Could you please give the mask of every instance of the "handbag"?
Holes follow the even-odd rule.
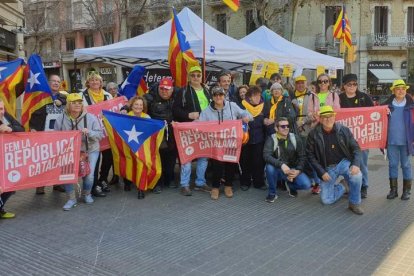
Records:
[[[86,139],[86,152],[82,151],[81,150],[79,161],[79,169],[78,176],[80,177],[84,177],[90,174],[91,170],[88,155],[88,139],[87,135],[85,135]],[[86,129],[87,125],[86,114],[84,117],[84,126]]]

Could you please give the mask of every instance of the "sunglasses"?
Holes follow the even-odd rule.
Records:
[[[288,129],[289,127],[289,125],[279,125],[280,128],[284,129]]]
[[[355,83],[347,83],[346,86],[350,86],[348,87],[355,86],[355,87],[359,84]]]
[[[213,94],[213,96],[224,96],[224,94],[220,93],[217,93]]]
[[[197,78],[201,78],[202,75],[200,74],[190,74],[190,77]]]
[[[320,84],[328,84],[329,82],[329,80],[318,80],[317,83]]]

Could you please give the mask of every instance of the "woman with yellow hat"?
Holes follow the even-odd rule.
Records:
[[[401,166],[403,178],[403,192],[401,198],[403,200],[408,200],[410,196],[412,180],[411,158],[410,155],[414,154],[413,139],[414,141],[414,125],[411,114],[414,107],[414,103],[411,97],[407,93],[408,87],[403,80],[395,80],[391,88],[393,95],[391,95],[385,103],[388,105],[390,111],[388,124],[387,147],[387,155],[389,162],[389,169],[390,191],[386,199],[393,199],[398,197],[398,166],[401,162]]]

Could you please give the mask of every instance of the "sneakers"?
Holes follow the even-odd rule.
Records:
[[[65,211],[68,211],[75,207],[77,204],[76,200],[70,199],[69,199],[63,207],[64,212]]]
[[[92,195],[96,197],[106,197],[106,194],[103,192],[102,191],[101,187],[98,185],[96,185],[92,190]]]
[[[105,180],[103,180],[98,183],[98,184],[101,188],[103,192],[107,193],[111,191],[108,184]]]
[[[160,194],[162,191],[161,187],[158,185],[157,185],[153,188],[152,192],[155,194]]]
[[[89,195],[85,195],[84,198],[84,202],[87,204],[92,204],[94,201],[91,195],[92,194],[87,194]]]
[[[144,191],[139,189],[138,191],[137,198],[140,199],[144,199],[145,197],[145,195]]]
[[[240,188],[242,191],[246,191],[250,189],[250,185],[245,184],[241,184],[240,187]]]
[[[228,198],[232,198],[233,196],[233,191],[231,186],[224,186],[224,192],[226,197]]]
[[[265,199],[265,201],[269,203],[273,203],[277,198],[277,195],[268,195]]]
[[[219,189],[217,188],[212,188],[211,193],[211,199],[214,200],[218,200],[219,196]]]
[[[2,210],[1,212],[0,210],[0,219],[10,219],[15,218],[16,215],[13,213],[7,212]]]
[[[184,196],[191,196],[192,194],[191,189],[190,191],[189,187],[182,187],[181,190],[181,194]]]
[[[293,189],[289,189],[289,196],[295,198],[299,195],[298,194],[297,190]]]
[[[45,194],[45,187],[37,187],[36,190],[36,194],[39,195]]]
[[[311,193],[315,195],[320,194],[320,186],[318,185],[314,185],[313,187],[312,185],[311,192]]]
[[[205,184],[201,186],[195,186],[194,189],[196,191],[198,191],[211,192],[212,188]]]
[[[361,188],[361,198],[367,198],[367,188],[369,187],[363,186]]]

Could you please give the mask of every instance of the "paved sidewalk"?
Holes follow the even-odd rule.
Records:
[[[283,191],[274,204],[263,202],[267,192],[253,189],[246,192],[236,190],[234,198],[228,199],[221,195],[218,201],[211,201],[207,193],[195,191],[191,197],[180,196],[178,189],[166,189],[160,195],[150,194],[143,200],[137,200],[135,192],[124,192],[121,187],[114,188],[107,198],[98,198],[92,206],[81,204],[69,212],[63,212],[61,208],[65,202],[65,195],[48,188],[44,196],[35,195],[33,190],[19,192],[11,198],[6,207],[17,214],[16,220],[0,220],[0,275],[225,275],[413,275],[414,228],[414,198],[408,201],[385,199],[388,189],[388,168],[379,151],[372,151],[370,157],[370,185],[368,198],[363,201],[364,216],[356,216],[347,209],[347,199],[342,200],[331,206],[322,206],[318,196],[300,190],[298,198],[291,198]]]

